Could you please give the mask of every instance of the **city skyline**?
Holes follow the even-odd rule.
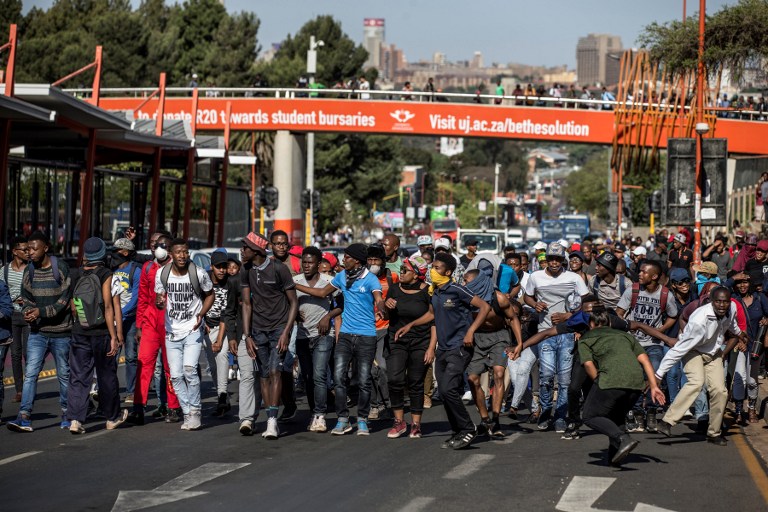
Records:
[[[486,65],[513,63],[576,67],[576,46],[579,38],[591,33],[606,33],[620,36],[626,48],[637,47],[637,37],[645,26],[655,21],[661,23],[682,18],[682,1],[651,0],[641,3],[624,3],[616,10],[616,3],[605,0],[583,0],[577,4],[563,0],[553,0],[545,4],[519,4],[499,5],[499,1],[475,0],[468,11],[466,2],[445,0],[439,4],[422,0],[411,0],[404,9],[403,3],[377,3],[361,1],[337,0],[329,7],[307,0],[291,0],[277,4],[256,5],[248,0],[224,0],[229,12],[254,11],[262,22],[257,37],[263,51],[298,31],[304,23],[319,15],[329,14],[341,22],[343,31],[356,42],[363,44],[363,19],[368,18],[384,18],[386,22],[386,42],[402,48],[408,61],[431,60],[434,52],[442,52],[450,61],[471,60],[476,51],[482,52]],[[708,0],[707,13],[714,13],[726,5],[734,5],[736,0]],[[49,8],[54,0],[30,0],[24,2],[24,13],[32,7]],[[698,3],[688,1],[688,16],[698,13]],[[139,0],[131,0],[135,8]]]

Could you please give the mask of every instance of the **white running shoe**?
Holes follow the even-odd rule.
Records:
[[[277,418],[269,418],[267,424],[265,432],[262,436],[266,439],[275,440],[279,437],[279,429],[278,427]]]

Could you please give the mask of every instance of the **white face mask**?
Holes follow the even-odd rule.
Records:
[[[168,257],[168,253],[166,249],[162,247],[158,247],[154,250],[154,254],[155,258],[159,261],[163,261]]]
[[[380,273],[381,269],[382,268],[378,265],[370,265],[369,267],[369,271],[375,275],[377,275]]]

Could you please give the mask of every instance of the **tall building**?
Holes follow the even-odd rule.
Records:
[[[402,50],[398,48],[393,44],[390,45],[384,44],[381,47],[381,51],[379,71],[379,79],[393,82],[396,78],[397,73],[406,66],[405,57]]]
[[[363,45],[368,53],[368,58],[364,65],[366,67],[373,67],[378,69],[381,64],[381,51],[383,43],[385,39],[385,20],[382,18],[364,18],[364,32]]]
[[[622,48],[621,37],[605,34],[589,34],[588,36],[580,38],[576,47],[577,69],[578,82],[583,85],[591,85],[598,84],[610,86],[616,84],[607,82],[619,79],[614,72],[615,67],[609,61],[609,54],[618,54]]]

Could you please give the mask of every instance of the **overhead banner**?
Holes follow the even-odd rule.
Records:
[[[227,102],[232,102],[230,130],[261,131],[283,130],[298,131],[360,132],[411,135],[434,135],[450,137],[474,136],[563,141],[606,143],[612,142],[614,118],[612,113],[572,109],[522,108],[448,103],[322,99],[230,98],[198,98],[197,130],[223,131],[225,124]],[[144,98],[101,98],[100,107],[109,110],[134,111],[135,119],[156,119],[158,100],[152,99],[138,109]],[[164,119],[191,119],[192,98],[166,98]]]
[[[308,98],[218,98],[200,97],[196,119],[197,130],[222,132],[225,126],[227,102],[231,102],[230,130],[238,131],[347,132],[410,135],[427,135],[457,139],[461,137],[491,137],[558,142],[577,142],[612,145],[615,123],[614,113],[610,111],[538,107],[465,104],[441,102],[425,102]],[[768,154],[768,123],[726,119],[719,119],[708,135],[728,139],[729,152],[736,154]],[[135,119],[155,119],[159,100],[154,98],[143,104],[146,98],[107,98],[100,98],[99,106],[110,111],[133,111]],[[636,143],[643,138],[646,146],[667,147],[667,126],[649,129],[634,127],[622,132],[624,137]],[[166,97],[164,119],[191,119],[192,97]]]

